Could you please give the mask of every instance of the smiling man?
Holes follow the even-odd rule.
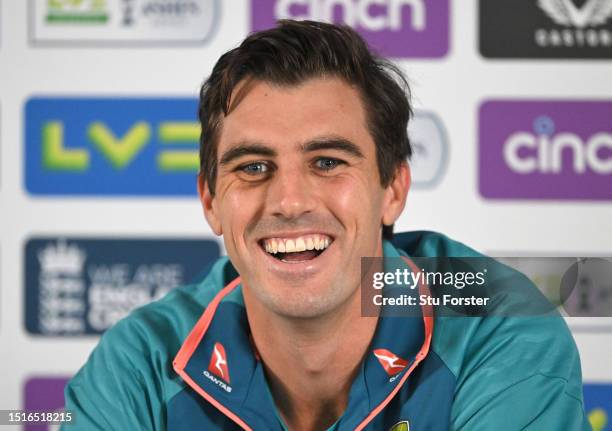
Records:
[[[439,234],[421,231],[393,236],[392,226],[404,208],[410,181],[408,162],[411,150],[406,131],[411,112],[405,80],[394,66],[372,54],[359,36],[349,28],[320,23],[284,21],[276,28],[249,36],[241,45],[222,56],[201,91],[200,114],[202,129],[199,191],[206,219],[214,232],[223,237],[228,256],[217,262],[201,283],[177,289],[162,300],[139,309],[106,333],[86,364],[66,388],[67,409],[75,411],[77,429],[362,430],[449,430],[589,429],[583,414],[579,359],[573,341],[561,318],[435,318],[426,313],[416,318],[362,317],[360,284],[362,257],[400,257],[417,256],[480,256],[472,250]]]

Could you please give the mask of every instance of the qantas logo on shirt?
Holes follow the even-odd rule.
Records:
[[[228,384],[230,384],[230,379],[227,361],[226,354],[224,347],[220,342],[216,342],[214,346],[213,351],[209,364],[208,369],[211,373],[224,380]]]
[[[388,350],[384,349],[377,349],[373,351],[373,352],[376,357],[379,361],[381,365],[389,376],[394,376],[404,370],[408,365],[408,361],[399,357],[393,353]]]

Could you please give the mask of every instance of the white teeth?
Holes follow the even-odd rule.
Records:
[[[306,235],[291,239],[287,239],[277,238],[264,240],[263,247],[265,251],[272,254],[281,253],[302,252],[308,250],[324,250],[331,244],[332,240],[326,236],[314,234],[315,235]]]

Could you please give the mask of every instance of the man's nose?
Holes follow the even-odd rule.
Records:
[[[270,181],[267,198],[268,212],[272,215],[282,217],[288,219],[295,219],[306,213],[310,212],[315,208],[316,202],[316,191],[308,177],[309,174],[299,169],[284,168],[277,171],[275,176]]]

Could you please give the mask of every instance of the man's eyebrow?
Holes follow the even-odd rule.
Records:
[[[346,139],[338,137],[330,137],[328,138],[321,138],[315,139],[306,143],[302,146],[302,151],[307,152],[312,152],[320,150],[338,150],[360,158],[364,158],[364,155],[358,146],[352,142]]]
[[[275,150],[265,145],[258,143],[241,143],[224,152],[220,159],[219,163],[221,166],[226,165],[238,158],[243,156],[250,155],[257,155],[270,157],[274,157],[278,154]]]

